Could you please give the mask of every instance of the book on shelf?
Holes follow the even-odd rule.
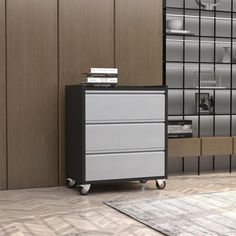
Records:
[[[90,86],[94,86],[107,87],[116,86],[118,82],[118,69],[116,68],[90,68],[87,73],[83,73],[82,83],[85,85]]]
[[[93,74],[118,74],[118,68],[90,68],[88,73]]]
[[[98,83],[107,84],[117,84],[118,80],[118,78],[116,77],[84,77],[86,78],[82,78],[84,79],[82,80],[84,84]]]
[[[190,30],[166,30],[166,33],[169,34],[173,34],[188,35],[194,35],[193,32],[192,34]]]
[[[89,77],[93,77],[104,78],[102,77],[109,78],[107,77],[111,78],[109,77],[116,78],[118,77],[118,74],[110,74],[104,73],[106,74],[102,73],[83,73],[83,76]]]

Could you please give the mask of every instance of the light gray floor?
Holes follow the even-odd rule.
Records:
[[[71,236],[76,235],[139,235],[145,236],[160,235],[159,233],[103,204],[104,200],[125,199],[130,199],[163,195],[186,195],[198,193],[213,192],[219,191],[236,190],[236,173],[231,174],[225,173],[217,174],[204,174],[199,177],[195,175],[191,175],[171,177],[167,180],[167,186],[165,190],[157,190],[153,180],[144,185],[137,182],[122,184],[110,184],[97,186],[93,186],[88,196],[80,196],[78,191],[64,187],[42,188],[38,189],[18,190],[0,191],[0,236],[13,236],[38,235],[42,236],[65,235]]]

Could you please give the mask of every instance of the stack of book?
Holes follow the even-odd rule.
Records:
[[[83,84],[89,86],[103,86],[107,87],[116,86],[118,82],[118,69],[116,68],[90,68],[88,72],[86,73],[84,73]]]

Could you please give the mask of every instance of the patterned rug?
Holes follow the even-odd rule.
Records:
[[[139,199],[123,201],[108,201],[104,203],[109,206],[127,215],[152,228],[160,232],[165,235],[174,236],[236,236],[236,191],[229,191],[227,192],[212,193],[206,194],[192,195],[184,197],[164,197]]]

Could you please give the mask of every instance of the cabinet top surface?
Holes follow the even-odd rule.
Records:
[[[66,88],[76,88],[86,90],[108,90],[106,91],[113,90],[156,90],[167,90],[167,86],[125,86],[109,87],[95,87],[79,85],[67,85]]]

